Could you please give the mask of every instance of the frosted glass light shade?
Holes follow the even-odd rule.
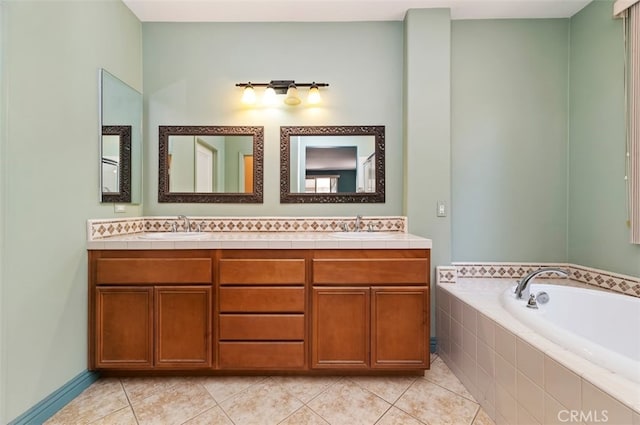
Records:
[[[252,86],[250,85],[249,85],[244,88],[242,99],[242,103],[249,105],[254,104],[256,101],[256,95],[254,90]]]
[[[310,88],[307,100],[308,103],[313,105],[318,104],[321,102],[321,97],[319,92],[319,88],[314,85]]]
[[[284,101],[286,105],[294,106],[300,104],[301,102],[300,98],[299,98],[297,89],[295,85],[291,84],[288,89],[287,92],[286,97]]]
[[[276,93],[273,87],[267,87],[263,96],[262,102],[266,105],[274,105],[276,102]]]

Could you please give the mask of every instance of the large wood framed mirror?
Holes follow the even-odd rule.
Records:
[[[264,128],[248,126],[159,126],[159,180],[158,201],[168,203],[263,203],[263,168]]]
[[[385,203],[385,126],[299,126],[297,127],[281,127],[280,153],[281,203]]]

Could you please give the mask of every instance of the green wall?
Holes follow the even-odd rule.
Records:
[[[624,171],[624,109],[622,21],[612,18],[612,1],[594,1],[570,19],[453,21],[452,26],[451,118],[453,247],[452,261],[534,261],[569,262],[640,277],[640,246],[628,244]]]
[[[433,245],[431,256],[431,272],[438,266],[451,264],[451,216],[436,217],[436,206],[438,201],[443,201],[450,206],[451,163],[450,154],[451,57],[451,24],[449,9],[410,9],[405,17],[404,87],[404,168],[400,169],[404,179],[403,213],[407,216],[410,233],[432,239]],[[431,334],[435,336],[435,297],[431,297]]]
[[[622,20],[612,18],[611,1],[594,1],[571,19],[570,87],[569,182],[568,250],[570,262],[640,277],[640,245],[629,244],[629,230],[626,224],[626,190],[623,178],[625,167],[624,92],[623,79],[624,53],[622,37]]]
[[[6,423],[21,414],[87,368],[87,280],[86,219],[114,216],[113,205],[99,204],[98,69],[104,68],[141,91],[142,85],[141,24],[120,1],[9,1],[2,3],[2,103],[0,151],[2,155],[0,197],[2,252],[0,312],[2,327],[0,338],[0,423]],[[141,215],[141,207],[128,206],[128,214]]]
[[[566,260],[567,198],[568,46],[569,19],[553,19],[549,20],[490,20],[454,21],[452,25],[452,171],[453,261],[530,261],[553,262]]]
[[[402,100],[403,22],[350,22],[346,23],[143,23],[145,123],[145,143],[144,211],[145,215],[175,215],[179,214],[233,216],[372,215],[398,215],[402,213],[402,180],[403,158]],[[264,204],[174,204],[157,202],[158,125],[240,125],[265,126],[264,169]],[[280,204],[279,127],[292,125],[386,125],[386,204]],[[280,106],[272,108],[246,108],[239,102],[243,91],[234,84],[244,82],[267,82],[273,79],[294,79],[299,82],[325,82],[331,85],[321,91],[323,104],[317,108]],[[306,97],[306,90],[300,89],[301,95]]]

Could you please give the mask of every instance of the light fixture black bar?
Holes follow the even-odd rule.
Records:
[[[235,86],[240,87],[252,86],[255,87],[266,87],[271,86],[275,89],[276,88],[287,88],[290,84],[294,84],[297,87],[310,87],[314,85],[318,87],[327,87],[330,85],[327,83],[298,83],[292,80],[273,80],[268,83],[255,83],[251,82],[243,83],[236,83]]]

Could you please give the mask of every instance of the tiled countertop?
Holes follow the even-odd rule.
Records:
[[[206,232],[201,236],[170,240],[146,240],[148,233],[137,233],[119,236],[112,236],[100,239],[87,241],[87,250],[156,249],[430,249],[432,245],[432,240],[402,232],[371,232],[377,235],[372,238],[370,232],[363,232],[350,234],[348,239],[342,238],[334,232]]]

